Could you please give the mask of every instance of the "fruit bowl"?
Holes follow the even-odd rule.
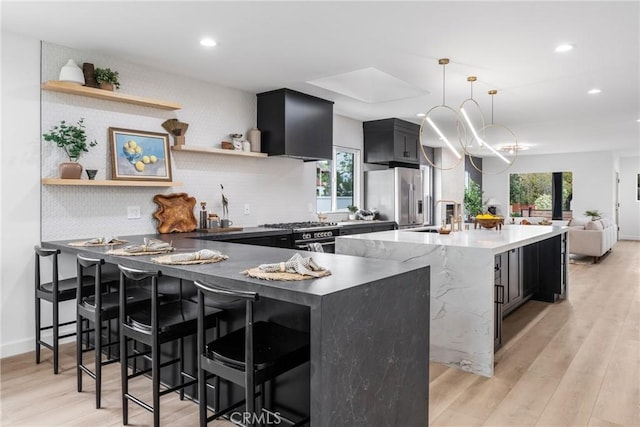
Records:
[[[496,216],[495,217],[477,216],[475,219],[475,223],[474,228],[477,228],[477,225],[481,225],[480,226],[488,229],[495,228],[499,231],[504,223],[504,218]]]

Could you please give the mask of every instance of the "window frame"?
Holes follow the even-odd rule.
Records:
[[[360,207],[361,201],[362,171],[361,150],[356,148],[340,146],[334,145],[332,150],[331,169],[331,210],[327,211],[317,211],[320,213],[349,213],[347,208],[337,209],[337,176],[336,171],[337,157],[339,152],[343,152],[353,154],[354,158],[353,171],[353,205]],[[316,208],[317,206],[317,195],[316,197]]]

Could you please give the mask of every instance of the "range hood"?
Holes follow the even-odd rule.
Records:
[[[257,94],[257,126],[261,132],[261,139],[262,151],[267,153],[271,156],[286,156],[301,159],[305,161],[328,160],[332,159],[333,111],[333,102],[289,89],[280,89]]]

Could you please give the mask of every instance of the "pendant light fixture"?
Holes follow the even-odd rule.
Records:
[[[442,92],[443,96],[442,104],[432,107],[423,117],[420,127],[420,149],[427,162],[436,169],[447,170],[455,168],[460,162],[464,156],[464,146],[461,141],[461,134],[463,132],[466,140],[466,130],[461,123],[459,116],[458,111],[446,105],[445,95],[446,91],[445,78],[445,67],[449,62],[449,58],[441,58],[438,62],[443,68],[443,88]],[[430,159],[424,149],[423,145],[434,147],[441,147],[444,145],[452,155],[452,159],[445,168],[445,156],[443,151],[441,164],[437,165],[435,159]]]
[[[473,134],[474,138],[477,142],[478,148],[472,150],[474,154],[467,152],[470,162],[475,169],[482,173],[489,174],[496,174],[506,171],[513,163],[517,157],[518,149],[518,144],[516,136],[514,132],[506,126],[494,123],[494,96],[499,92],[496,90],[489,90],[488,93],[491,97],[491,124],[483,127],[480,132],[476,132],[472,124],[468,122]],[[490,157],[492,156],[498,157],[505,164],[504,168],[498,168],[494,171],[489,171],[484,160],[481,165],[476,164],[478,158]],[[499,145],[508,145],[514,149],[503,154],[494,148],[489,141],[499,140]]]
[[[472,138],[465,142],[465,151],[470,157],[477,154],[473,152],[475,148],[480,148],[483,140],[483,135],[478,134],[485,128],[485,122],[483,113],[478,102],[473,99],[473,83],[478,80],[476,76],[470,76],[466,79],[470,84],[470,97],[462,102],[459,109],[467,125],[471,131]],[[476,146],[472,145],[474,140],[476,141]],[[475,120],[476,125],[472,124]]]

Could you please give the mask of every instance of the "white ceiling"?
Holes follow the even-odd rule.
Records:
[[[630,155],[639,154],[640,116],[640,1],[504,1],[494,2],[422,1],[404,2],[382,1],[337,2],[208,1],[42,2],[4,0],[2,4],[2,30],[25,34],[56,44],[111,55],[199,79],[255,93],[285,87],[335,101],[335,113],[363,121],[391,117],[420,122],[416,115],[442,102],[442,69],[437,60],[445,56],[452,61],[446,68],[446,104],[456,107],[471,94],[466,76],[477,75],[473,98],[480,103],[488,122],[491,116],[490,88],[499,90],[494,100],[494,121],[508,126],[517,134],[519,143],[533,146],[525,154],[615,150]],[[405,82],[411,96],[384,102],[368,102],[343,95],[306,82],[372,68]],[[577,48],[563,55],[553,51],[559,43],[573,43]],[[203,48],[198,41],[208,35],[219,42],[216,48]],[[589,96],[587,91],[597,86],[603,93]],[[383,99],[394,98],[388,93],[377,91]]]

